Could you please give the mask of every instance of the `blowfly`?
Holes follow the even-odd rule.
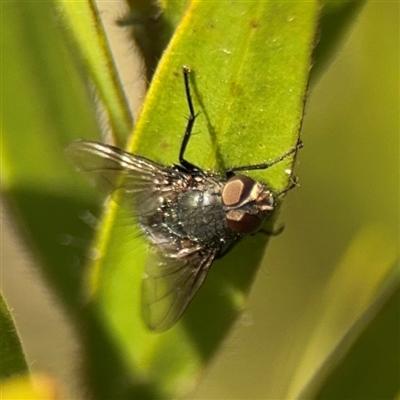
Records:
[[[223,175],[203,170],[185,159],[185,153],[196,117],[192,101],[188,76],[190,72],[189,67],[183,67],[184,84],[189,111],[189,116],[179,155],[179,165],[165,166],[141,156],[131,154],[116,147],[92,141],[80,140],[70,144],[65,151],[73,163],[99,187],[124,198],[124,204],[129,204],[141,230],[151,247],[146,264],[142,284],[142,316],[149,329],[160,332],[169,329],[177,322],[204,281],[213,261],[224,256],[245,236],[256,233],[273,211],[278,196],[290,189],[293,185],[279,193],[275,193],[266,185],[238,172],[243,171],[266,169],[285,159],[300,147],[301,143],[281,156],[267,163],[232,168]]]

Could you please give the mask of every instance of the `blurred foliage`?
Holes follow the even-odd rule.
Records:
[[[379,376],[371,360],[384,360],[388,366],[385,380],[380,380],[373,394],[388,398],[399,391],[397,363],[388,359],[399,351],[397,306],[399,241],[398,90],[399,72],[399,3],[369,3],[347,45],[310,98],[302,136],[306,143],[296,172],[301,178],[301,186],[291,194],[284,210],[285,234],[273,241],[261,268],[248,309],[225,345],[226,351],[212,352],[215,361],[196,393],[197,398],[283,398],[304,396],[326,398],[363,398],[369,390],[364,381]],[[97,210],[98,197],[71,169],[64,158],[63,149],[74,137],[99,138],[98,113],[93,107],[92,81],[98,86],[109,80],[118,90],[112,64],[104,66],[109,55],[106,42],[99,43],[100,71],[112,73],[98,81],[85,70],[95,59],[82,61],[92,43],[83,40],[71,57],[71,48],[78,43],[79,35],[66,40],[65,20],[55,10],[53,3],[40,3],[40,13],[37,3],[4,3],[2,9],[2,188],[21,234],[44,275],[75,317],[78,327],[84,331],[83,340],[86,350],[86,370],[90,385],[99,398],[119,390],[127,397],[155,398],[158,390],[147,381],[148,377],[126,373],[126,367],[141,358],[121,350],[115,336],[117,329],[104,329],[104,310],[98,310],[95,304],[84,305],[81,289],[84,280],[85,248],[73,247],[78,237],[88,244],[93,233],[77,216],[84,210]],[[164,84],[173,84],[164,94],[155,86],[156,100],[165,102],[182,94],[172,92],[180,83],[179,67],[187,57],[197,73],[194,81],[195,93],[217,93],[215,82],[203,79],[201,73],[217,76],[216,65],[200,52],[201,42],[187,50],[192,56],[178,56],[176,65],[163,67]],[[331,56],[333,44],[363,2],[336,2],[325,8],[317,63]],[[223,164],[226,152],[231,163],[237,159],[255,159],[258,153],[249,152],[249,146],[230,146],[232,136],[221,139],[222,157],[216,157],[213,147],[208,156],[192,150],[195,157],[204,157],[205,162]],[[161,362],[149,367],[164,377],[176,348],[184,348],[193,338],[185,338],[186,331],[182,329],[160,346]],[[116,90],[115,101],[120,110],[112,114],[103,95],[108,120],[122,123],[122,137],[130,121],[123,96]],[[200,353],[191,355],[194,368],[179,388],[166,388],[166,380],[162,390],[182,392],[193,386],[205,364]],[[221,286],[212,300],[215,308],[224,297],[234,299],[243,307],[244,299],[235,289]],[[187,318],[193,321],[194,333],[203,341],[214,334],[208,323],[197,324],[195,308]],[[165,3],[172,26],[177,25],[183,12],[174,1]],[[134,145],[158,157],[159,136]],[[268,158],[283,143],[271,142],[260,145]],[[229,273],[230,262],[213,271],[213,279]],[[124,302],[132,294],[122,291],[116,297],[125,310],[132,304]],[[253,253],[246,240],[232,257]],[[173,128],[160,132],[153,128],[158,135],[171,131],[172,143],[179,143],[179,138]],[[92,2],[88,2],[91,25],[98,16]],[[145,356],[140,367],[148,368],[152,356]],[[195,136],[193,149],[200,148],[200,135]],[[162,157],[172,157],[174,145]],[[251,238],[261,248],[263,239]],[[159,342],[154,335],[147,345]],[[374,338],[381,346],[369,345]],[[265,130],[273,129],[266,120]],[[199,132],[207,130],[208,126],[200,126]],[[93,33],[82,31],[82,38]],[[388,337],[388,325],[394,332]],[[111,289],[114,282],[105,280]],[[198,304],[207,297],[205,291]]]
[[[128,107],[128,103],[123,89],[121,86],[120,80],[108,43],[96,5],[90,1],[84,1],[78,4],[68,1],[60,1],[58,11],[63,18],[65,34],[71,53],[83,64],[88,75],[92,80],[96,88],[96,92],[104,107],[107,113],[110,135],[112,135],[114,143],[122,147],[125,145],[126,139],[132,129],[132,117]]]
[[[32,376],[24,375],[20,376],[16,375],[1,382],[1,393],[2,399],[7,400],[57,400],[63,397],[63,393],[58,383],[51,377],[41,374],[42,375],[36,374]]]
[[[400,358],[398,352],[392,350],[399,348],[400,337],[399,332],[400,298],[400,291],[398,288],[390,297],[378,315],[368,326],[351,349],[331,373],[325,385],[317,396],[318,399],[340,399],[344,398],[359,399],[394,399],[399,390],[399,384],[394,377],[399,376],[400,366]]]

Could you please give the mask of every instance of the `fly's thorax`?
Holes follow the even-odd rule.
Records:
[[[261,183],[256,181],[249,177],[244,175],[235,175],[227,181],[222,191],[221,200],[226,210],[226,221],[230,229],[239,234],[251,234],[257,232],[261,227],[266,218],[270,215],[274,208],[276,200],[271,190]]]
[[[176,209],[180,226],[180,232],[184,231],[185,235],[195,242],[206,244],[209,246],[222,246],[227,242],[232,241],[232,232],[227,225],[225,209],[221,199],[222,189],[224,185],[221,180],[212,176],[205,175],[194,178],[193,185],[187,190],[180,193],[177,199]]]

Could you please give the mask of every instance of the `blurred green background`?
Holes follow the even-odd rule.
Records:
[[[370,2],[364,8],[332,65],[310,91],[302,133],[305,146],[299,155],[296,170],[301,185],[288,195],[279,220],[286,225],[284,233],[270,242],[266,256],[268,267],[260,270],[246,311],[210,367],[195,394],[195,398],[276,398],[277,393],[287,393],[288,388],[282,387],[291,378],[282,376],[283,371],[296,371],[305,339],[310,308],[317,313],[321,290],[334,275],[337,268],[348,260],[347,254],[356,248],[356,256],[350,259],[360,262],[356,272],[354,293],[363,286],[372,268],[380,269],[379,259],[387,263],[394,261],[392,254],[399,244],[399,2]],[[8,303],[14,314],[32,370],[49,372],[60,377],[69,386],[74,382],[73,373],[80,363],[76,356],[77,346],[73,332],[60,308],[54,305],[55,299],[37,277],[14,231],[12,217],[6,214],[3,218],[2,259],[2,286]],[[395,358],[398,354],[399,314],[393,313],[374,330],[373,338],[380,346],[373,347],[367,340],[351,369],[344,370],[342,380],[336,382],[350,398],[374,398],[373,386],[387,387],[387,399],[396,390],[392,379],[400,374]],[[364,265],[364,256],[376,256],[373,266]],[[351,294],[344,300],[344,308],[352,306]],[[324,398],[338,398],[333,389]],[[358,391],[352,386],[360,382]]]

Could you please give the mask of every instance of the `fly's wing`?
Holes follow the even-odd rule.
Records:
[[[148,226],[141,227],[147,232],[152,251],[147,259],[142,286],[142,313],[144,320],[149,328],[156,331],[165,331],[176,323],[201,285],[218,251],[214,249],[205,249],[187,240],[183,243],[178,237],[171,236],[168,231],[158,230]],[[132,207],[142,220],[149,216],[158,215],[159,199],[174,196],[175,187],[182,184],[188,176],[172,168],[168,168],[141,157],[133,155],[115,147],[95,142],[82,140],[71,143],[66,150],[67,155],[76,166],[82,172],[100,189]],[[157,218],[153,223],[161,224]],[[117,193],[121,196],[113,196]]]
[[[193,250],[183,254],[154,251],[147,261],[142,286],[142,315],[145,322],[149,329],[160,332],[164,331],[172,327],[179,319],[203,282],[216,255],[217,251],[214,249],[194,248]]]
[[[136,206],[145,202],[149,205],[153,204],[156,208],[158,203],[156,199],[160,191],[167,191],[172,185],[174,179],[178,180],[182,176],[175,170],[155,163],[143,157],[133,155],[113,146],[108,145],[92,141],[81,140],[70,143],[66,150],[66,155],[78,169],[80,172],[84,173],[95,186],[107,194],[111,194],[119,201],[121,197],[122,203]],[[115,194],[120,194],[120,197]]]

